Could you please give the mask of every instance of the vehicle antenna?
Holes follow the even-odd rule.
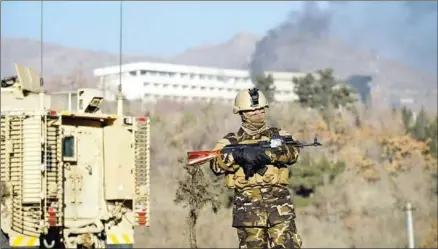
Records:
[[[44,10],[43,5],[44,7],[44,1],[41,1],[40,8],[40,56],[41,54],[40,61],[40,86],[42,87],[44,84],[43,78],[44,64],[43,56],[44,48],[43,39],[44,23],[43,14]]]
[[[123,0],[121,0],[120,3],[120,9],[119,19],[120,17],[119,23],[120,27],[119,32],[119,81],[117,97],[117,110],[118,116],[122,116],[123,114],[123,102],[124,98],[122,92],[122,61],[123,55],[122,57],[123,39]]]

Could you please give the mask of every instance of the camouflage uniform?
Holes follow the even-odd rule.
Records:
[[[266,152],[271,160],[271,164],[267,165],[267,170],[263,176],[256,174],[245,181],[245,175],[242,168],[234,163],[233,154],[227,154],[220,158],[213,160],[210,165],[211,170],[217,175],[224,174],[227,187],[235,190],[233,213],[233,222],[232,226],[236,228],[239,240],[239,248],[301,248],[302,242],[295,225],[295,211],[291,199],[290,193],[287,187],[288,183],[289,173],[287,166],[295,163],[298,158],[299,150],[291,146],[284,146],[280,152],[272,154]],[[219,149],[231,143],[245,143],[253,140],[269,140],[273,134],[286,135],[290,134],[280,129],[273,128],[269,128],[265,125],[258,129],[251,129],[250,125],[244,123],[238,132],[229,134],[217,142],[214,150]]]

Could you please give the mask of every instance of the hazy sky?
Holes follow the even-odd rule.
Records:
[[[200,45],[224,42],[237,33],[242,31],[262,35],[269,29],[282,22],[290,11],[299,8],[301,3],[281,1],[257,2],[234,2],[230,1],[218,2],[159,2],[123,1],[123,52],[151,55],[166,56],[182,52],[186,49]],[[119,48],[119,10],[120,2],[116,1],[49,1],[44,3],[44,41],[80,48],[117,52]],[[24,37],[40,40],[41,2],[35,1],[1,1],[1,35],[5,37]]]

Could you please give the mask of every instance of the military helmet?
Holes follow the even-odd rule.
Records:
[[[236,114],[240,112],[241,111],[253,110],[261,108],[269,107],[267,100],[264,94],[256,88],[245,90],[239,92],[235,98],[234,102],[233,113]]]

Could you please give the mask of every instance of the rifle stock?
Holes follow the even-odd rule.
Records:
[[[187,165],[192,166],[199,165],[209,161],[221,155],[221,150],[218,150],[214,151],[195,151],[189,152],[187,153],[188,157],[188,161]]]

